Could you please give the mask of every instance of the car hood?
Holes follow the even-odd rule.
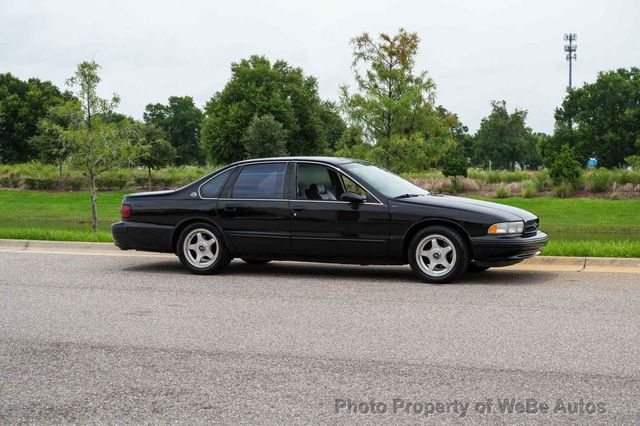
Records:
[[[532,220],[537,219],[537,216],[525,210],[507,205],[462,197],[438,195],[430,195],[403,199],[401,201],[413,204],[420,204],[424,205],[458,209],[459,210],[469,210],[478,212],[482,212],[498,216],[502,216],[506,220],[522,220],[526,222]]]

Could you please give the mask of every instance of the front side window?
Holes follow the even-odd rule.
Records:
[[[299,164],[297,172],[297,198],[302,200],[331,201],[339,200],[339,196],[342,192],[339,179],[337,172],[325,166],[314,164]]]
[[[217,175],[205,183],[200,189],[200,193],[201,197],[206,198],[217,198],[222,188],[231,174],[233,168],[225,171]]]
[[[231,193],[231,198],[277,199],[282,199],[284,193],[283,188],[286,163],[268,163],[266,164],[245,165],[242,169],[236,180]]]
[[[299,164],[297,172],[297,198],[301,200],[330,201],[337,201],[345,191],[357,193],[367,199],[367,194],[365,190],[346,176],[329,167],[316,164]]]

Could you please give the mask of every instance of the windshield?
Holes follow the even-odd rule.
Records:
[[[389,198],[406,198],[414,196],[429,195],[429,192],[386,170],[366,163],[354,163],[356,162],[342,165],[343,168],[353,175],[371,186],[377,191]]]

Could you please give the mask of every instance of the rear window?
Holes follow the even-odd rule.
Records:
[[[208,181],[200,188],[200,193],[201,197],[206,198],[217,198],[219,195],[222,188],[226,182],[230,175],[233,169],[229,169],[219,174]]]
[[[269,163],[244,166],[237,178],[232,190],[231,198],[237,198],[276,199],[283,199],[283,188],[286,163]]]

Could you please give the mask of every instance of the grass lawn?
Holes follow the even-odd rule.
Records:
[[[546,198],[510,198],[501,200],[490,200],[526,209],[538,215],[541,221],[541,228],[553,238],[542,254],[548,255],[626,257],[640,257],[640,200],[568,199]],[[46,192],[0,189],[0,238],[90,241],[111,242],[110,224],[119,220],[119,207],[124,192],[102,192],[98,194],[99,231],[95,234],[91,232],[90,198],[88,192]]]

